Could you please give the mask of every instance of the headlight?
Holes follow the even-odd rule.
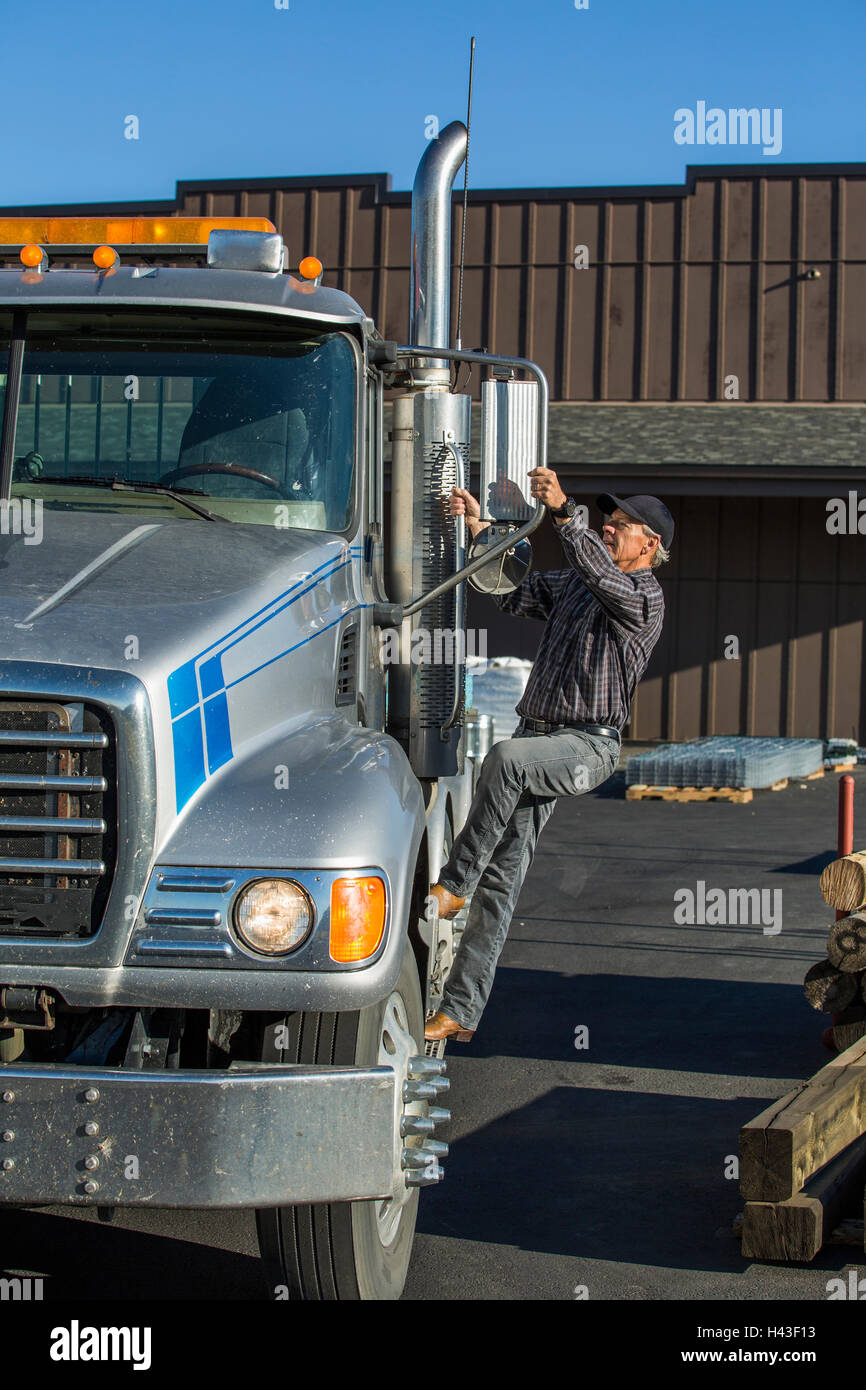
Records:
[[[297,883],[287,880],[261,879],[248,884],[237,897],[233,911],[234,927],[240,939],[253,950],[271,955],[284,954],[296,949],[310,933],[314,919],[314,909],[309,896]]]

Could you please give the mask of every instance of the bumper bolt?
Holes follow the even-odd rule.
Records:
[[[410,1101],[427,1099],[434,1100],[439,1092],[449,1089],[451,1083],[447,1077],[437,1076],[433,1076],[417,1080],[412,1079],[404,1082],[403,1089],[403,1101]]]
[[[6,1090],[2,1093],[2,1097],[0,1097],[4,1103],[10,1103],[14,1101],[15,1097],[15,1092]]]
[[[418,1186],[434,1184],[444,1179],[444,1171],[438,1163],[434,1162],[421,1169],[416,1169],[406,1173],[405,1178],[407,1186]]]
[[[448,1155],[449,1150],[449,1146],[447,1142],[433,1139],[425,1139],[423,1151],[427,1154],[435,1156],[437,1159]]]
[[[431,1135],[434,1128],[434,1121],[426,1116],[404,1115],[401,1120],[400,1132],[403,1137],[410,1135]]]
[[[10,1130],[6,1130],[0,1135],[0,1139],[3,1142],[10,1142],[14,1140],[14,1132]]]
[[[408,1067],[409,1075],[415,1077],[440,1075],[445,1072],[446,1064],[445,1060],[423,1056],[419,1054],[409,1059]]]
[[[84,1132],[86,1136],[91,1137],[98,1135],[99,1131],[99,1125],[95,1122],[89,1122],[84,1125]]]
[[[84,1166],[88,1171],[93,1171],[99,1167],[99,1157],[92,1155],[85,1157]]]
[[[99,1191],[99,1183],[90,1179],[89,1181],[85,1182],[83,1186],[85,1194],[92,1195]]]
[[[99,1098],[99,1091],[94,1088],[88,1088],[84,1094],[84,1098],[87,1103],[95,1103]]]
[[[402,1154],[402,1167],[405,1169],[425,1169],[431,1162],[431,1156],[423,1148],[404,1148]]]
[[[437,1093],[429,1081],[415,1080],[408,1080],[403,1083],[402,1098],[406,1102],[429,1099],[435,1099]]]
[[[15,1161],[10,1158],[2,1159],[2,1169],[7,1172],[13,1170],[15,1166]]]

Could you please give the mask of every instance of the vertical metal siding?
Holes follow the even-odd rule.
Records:
[[[671,561],[658,572],[667,604],[663,632],[635,698],[627,736],[640,740],[689,738],[707,734],[783,735],[866,739],[866,571],[864,564],[864,537],[827,535],[825,506],[822,498],[709,496],[668,498],[678,531]],[[489,656],[504,654],[533,658],[542,631],[538,623],[501,614],[493,602],[471,591],[469,602],[469,625],[486,629]],[[538,569],[561,568],[562,554],[552,529],[545,524],[532,540]],[[739,658],[725,658],[726,644],[732,636],[739,642]],[[591,496],[577,497],[591,508],[591,525],[601,524]]]
[[[691,168],[683,188],[473,191],[469,197],[463,343],[535,355],[549,376],[555,401],[724,400],[724,377],[738,376],[741,400],[761,402],[863,402],[866,392],[866,166],[778,166],[772,171],[747,165]],[[287,241],[293,263],[309,252],[321,256],[326,283],[345,289],[367,308],[385,334],[402,340],[407,333],[410,194],[390,192],[382,175],[359,176],[180,184],[175,205],[124,205],[123,211],[270,216]],[[453,225],[455,259],[460,242],[461,204],[455,195]],[[575,246],[588,246],[590,268],[574,268]],[[106,212],[105,204],[27,212]]]
[[[695,171],[684,194],[623,191],[536,196],[471,194],[467,226],[463,343],[536,356],[550,377],[555,400],[723,400],[725,377],[737,376],[741,401],[863,401],[866,351],[866,178],[805,170],[787,176]],[[405,338],[407,320],[409,196],[379,192],[372,181],[346,178],[298,187],[186,193],[185,212],[269,214],[286,238],[294,261],[312,251],[324,261],[326,282],[345,289],[366,306],[388,336]],[[454,201],[454,257],[460,242],[462,206]],[[588,246],[590,268],[574,268],[575,247]]]

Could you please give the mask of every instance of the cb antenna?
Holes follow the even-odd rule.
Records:
[[[462,348],[462,323],[463,289],[467,210],[468,202],[469,148],[471,125],[472,94],[475,42],[475,37],[471,36],[467,113],[467,143],[464,169],[463,211],[461,233],[461,242],[459,271],[457,321],[455,346],[458,351]]]

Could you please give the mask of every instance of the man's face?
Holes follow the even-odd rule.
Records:
[[[643,532],[643,523],[628,515],[618,508],[606,520],[602,529],[602,539],[616,565],[622,570],[628,570],[645,565],[651,557],[654,544]]]

